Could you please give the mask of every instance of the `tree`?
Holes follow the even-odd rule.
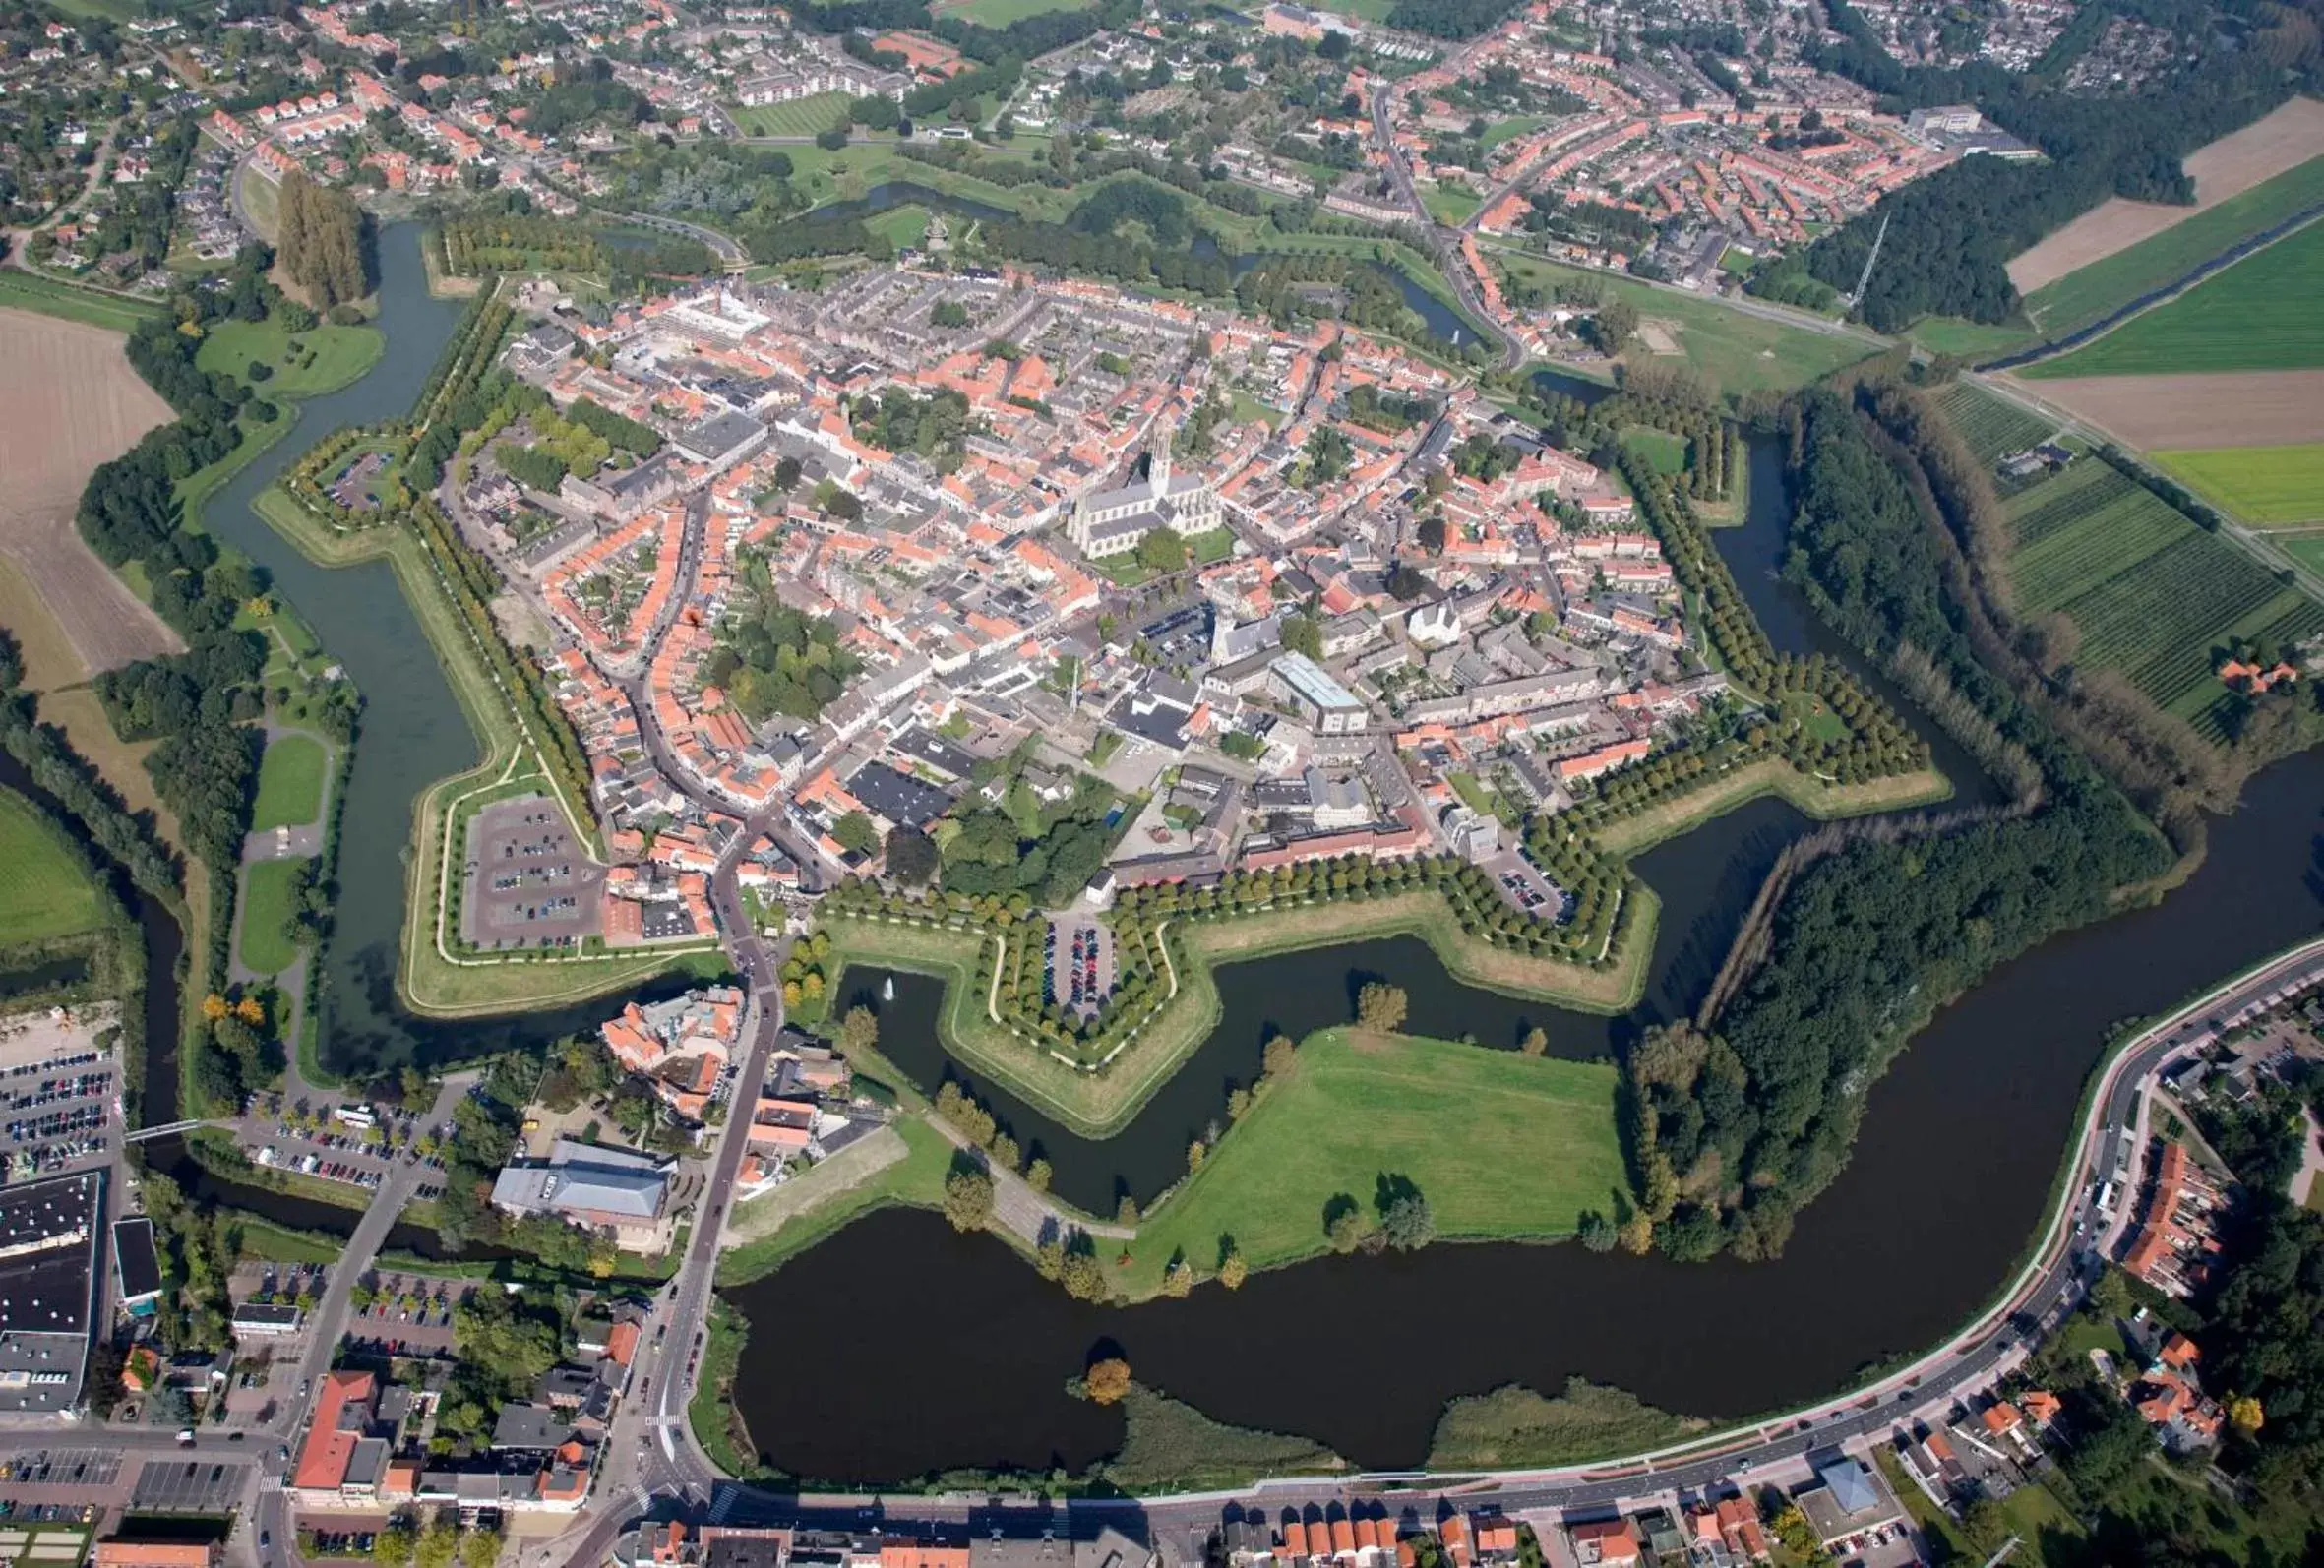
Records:
[[[1962,1534],[1967,1543],[1980,1555],[1988,1558],[2008,1540],[2012,1533],[2007,1515],[2001,1503],[1991,1496],[1981,1496],[1967,1508],[1962,1519]]]
[[[1521,1041],[1520,1050],[1523,1055],[1530,1056],[1540,1056],[1546,1054],[1549,1042],[1546,1030],[1538,1025],[1530,1029]]]
[[[849,1010],[842,1020],[836,1042],[839,1054],[853,1061],[876,1050],[879,1037],[878,1017],[869,1007],[857,1006]]]
[[[1619,1231],[1615,1224],[1601,1212],[1593,1210],[1581,1214],[1577,1227],[1577,1236],[1583,1246],[1589,1251],[1603,1253],[1612,1251],[1619,1241]]]
[[[1325,1206],[1325,1226],[1326,1237],[1333,1250],[1343,1253],[1353,1252],[1363,1243],[1373,1229],[1370,1217],[1351,1195],[1342,1193]]]
[[[1154,572],[1176,572],[1187,564],[1189,547],[1183,535],[1169,528],[1157,528],[1145,534],[1137,544],[1137,556],[1141,565]]]
[[[453,1568],[459,1552],[459,1530],[448,1520],[440,1518],[427,1526],[419,1535],[414,1544],[413,1557],[414,1568]]]
[[[899,825],[889,831],[886,842],[885,861],[887,874],[904,886],[921,886],[931,880],[939,871],[940,859],[936,845],[919,829],[906,825]]]
[[[880,850],[881,841],[876,828],[867,814],[859,811],[851,811],[843,815],[832,826],[832,837],[841,848],[852,853],[868,855]]]
[[[1617,299],[1608,302],[1599,309],[1595,317],[1593,330],[1597,345],[1604,354],[1611,356],[1621,353],[1638,330],[1640,319],[1636,308],[1625,300]]]
[[[957,1169],[948,1176],[946,1182],[943,1211],[955,1230],[965,1233],[983,1229],[990,1221],[994,1208],[994,1183],[991,1175],[982,1169]]]
[[[1288,1036],[1279,1033],[1268,1037],[1262,1049],[1262,1075],[1265,1080],[1279,1079],[1290,1071],[1295,1059],[1295,1045]]]
[[[1106,1357],[1095,1362],[1089,1367],[1082,1380],[1084,1394],[1091,1402],[1101,1405],[1117,1404],[1126,1397],[1132,1385],[1130,1364],[1122,1357]]]
[[[1320,624],[1313,618],[1302,614],[1284,618],[1281,627],[1282,645],[1290,651],[1303,654],[1312,659],[1320,660],[1323,655]]]
[[[383,1568],[409,1568],[414,1554],[414,1539],[412,1532],[407,1528],[399,1526],[388,1526],[374,1535],[373,1559]]]
[[[1418,541],[1422,549],[1432,554],[1441,554],[1446,544],[1447,530],[1445,521],[1440,513],[1433,512],[1422,518],[1418,526]]]
[[[1416,1191],[1406,1191],[1393,1198],[1382,1214],[1380,1230],[1388,1244],[1400,1250],[1414,1250],[1429,1243],[1436,1236],[1433,1213],[1425,1196]]]
[[[1358,994],[1357,1021],[1364,1028],[1381,1033],[1394,1033],[1404,1024],[1408,1008],[1408,996],[1401,988],[1377,981],[1365,983]]]
[[[1043,1157],[1035,1157],[1028,1165],[1024,1174],[1025,1182],[1035,1191],[1045,1193],[1049,1190],[1053,1176],[1050,1162]]]
[[[1221,1285],[1230,1290],[1238,1290],[1248,1277],[1248,1264],[1239,1249],[1229,1249],[1221,1260],[1217,1277]]]
[[[494,1568],[502,1552],[504,1538],[500,1530],[476,1529],[468,1532],[461,1541],[460,1556],[461,1568]]]

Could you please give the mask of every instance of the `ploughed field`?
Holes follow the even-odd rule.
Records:
[[[2140,314],[2074,352],[2025,368],[2020,374],[2033,379],[2301,369],[2324,366],[2324,219],[2317,220],[2216,272],[2177,298]]]

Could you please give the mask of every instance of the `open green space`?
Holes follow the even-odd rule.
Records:
[[[159,314],[161,305],[103,293],[10,268],[0,270],[0,308],[16,308],[68,319],[126,333],[147,317]]]
[[[1912,325],[1905,334],[1908,339],[1934,354],[1950,354],[1964,359],[1979,360],[2005,353],[2034,341],[2039,335],[2032,327],[2021,320],[1995,325],[1945,317],[1926,317]]]
[[[1621,433],[1624,443],[1641,452],[1656,471],[1667,476],[1678,476],[1685,471],[1688,445],[1685,438],[1669,432],[1642,427],[1630,427]]]
[[[2262,525],[2324,522],[2324,442],[2295,445],[2149,452],[2148,459],[2215,505],[2244,521]]]
[[[769,1194],[739,1205],[731,1221],[735,1234],[747,1237],[720,1254],[716,1282],[725,1287],[761,1278],[853,1221],[879,1209],[898,1205],[934,1208],[942,1206],[945,1178],[953,1158],[954,1147],[918,1115],[904,1115],[890,1125],[907,1149],[903,1157],[859,1179],[847,1180],[845,1172],[832,1172],[830,1161]],[[825,1184],[831,1174],[843,1179]]]
[[[1435,1470],[1467,1470],[1560,1465],[1578,1461],[1646,1452],[1679,1442],[1705,1429],[1707,1421],[1674,1415],[1643,1403],[1630,1393],[1573,1377],[1555,1399],[1518,1385],[1449,1402],[1433,1435],[1428,1463]]]
[[[2176,298],[2144,312],[2074,352],[2026,367],[2022,374],[2032,379],[2294,369],[2324,366],[2324,222],[2318,220],[2217,272]]]
[[[280,975],[297,961],[298,948],[284,933],[293,908],[293,875],[306,861],[293,858],[250,863],[244,870],[239,941],[240,960],[254,973],[269,977]]]
[[[831,91],[776,104],[735,107],[731,112],[736,124],[746,136],[813,137],[846,118],[851,97],[843,91]]]
[[[2206,262],[2324,200],[2324,158],[2318,156],[2124,250],[2080,269],[2035,291],[2025,302],[2027,314],[2046,334],[2060,335],[2120,309],[2154,289],[2165,287]]]
[[[2246,552],[2201,527],[2106,462],[2084,458],[2058,476],[2014,497],[2008,505],[2014,541],[2008,564],[2020,607],[2030,617],[2063,612],[2081,634],[2077,661],[2083,668],[2115,670],[2165,710],[2186,719],[2209,738],[2224,739],[2222,721],[2232,696],[2216,677],[2214,650],[2235,636],[2285,644],[2324,630],[2324,605],[2282,583]]]
[[[1204,1273],[1214,1270],[1229,1242],[1254,1270],[1288,1263],[1325,1250],[1327,1207],[1347,1199],[1371,1214],[1382,1184],[1408,1180],[1427,1199],[1439,1237],[1478,1240],[1570,1235],[1585,1210],[1613,1213],[1631,1199],[1615,1118],[1619,1072],[1611,1062],[1576,1062],[1448,1042],[1333,1028],[1300,1045],[1290,1073],[1261,1091],[1190,1180],[1141,1225],[1123,1283],[1134,1297],[1158,1288],[1164,1267],[1176,1256]]]
[[[1092,0],[960,0],[959,4],[944,5],[934,8],[938,16],[955,17],[982,27],[1000,29],[1025,18],[1057,11],[1086,9]]]
[[[1488,152],[1505,142],[1539,129],[1549,123],[1546,117],[1535,115],[1515,115],[1494,120],[1479,140],[1481,150]]]
[[[251,823],[252,832],[264,832],[279,827],[302,826],[316,821],[321,810],[323,782],[328,754],[321,742],[307,735],[288,733],[274,737],[263,754]]]
[[[1878,345],[1851,334],[1823,332],[1743,312],[1715,301],[1611,274],[1567,266],[1495,247],[1487,253],[1512,275],[1546,290],[1578,282],[1594,284],[1609,298],[1626,299],[1646,319],[1669,323],[1686,363],[1715,382],[1723,392],[1733,395],[1759,389],[1792,390],[1868,356]]]
[[[384,351],[385,335],[374,327],[322,325],[294,335],[273,319],[256,323],[229,321],[213,325],[196,358],[197,367],[206,372],[224,371],[244,380],[253,362],[268,366],[269,378],[252,384],[260,397],[310,397],[340,389],[367,373]]]
[[[1432,215],[1444,224],[1456,226],[1462,223],[1482,206],[1482,197],[1470,187],[1439,184],[1429,185],[1422,193],[1423,204]]]
[[[1347,1462],[1310,1439],[1237,1427],[1212,1419],[1193,1407],[1134,1383],[1123,1403],[1126,1435],[1121,1451],[1098,1467],[1107,1482],[1125,1491],[1144,1491],[1245,1488],[1263,1478],[1298,1474],[1333,1473],[1348,1470]]]
[[[2324,574],[2324,532],[2280,538],[2275,542],[2295,560],[2310,570]]]
[[[0,945],[14,945],[81,935],[98,928],[103,917],[98,893],[58,828],[29,799],[0,787]]]
[[[919,247],[925,238],[930,216],[926,210],[917,206],[902,206],[875,215],[864,220],[868,229],[884,238],[899,250]]]

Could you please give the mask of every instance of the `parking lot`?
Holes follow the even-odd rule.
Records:
[[[1113,987],[1115,958],[1110,931],[1092,920],[1051,921],[1045,935],[1044,1000],[1057,1002],[1069,1011],[1084,1017],[1095,1015]]]
[[[76,1011],[43,1009],[0,1022],[0,1155],[5,1157],[5,1178],[19,1180],[60,1173],[106,1157],[119,1114],[117,1059],[111,1047],[116,1015],[109,1005]]]
[[[147,1459],[134,1485],[131,1506],[135,1511],[170,1513],[229,1513],[237,1506],[247,1479],[248,1462],[194,1457]]]
[[[92,1448],[43,1448],[12,1454],[0,1462],[0,1482],[12,1485],[83,1483],[93,1487],[109,1486],[116,1480],[124,1458],[119,1452]]]
[[[572,946],[600,933],[604,872],[574,837],[561,808],[537,794],[481,808],[467,826],[461,908],[462,936],[471,944],[483,948]]]

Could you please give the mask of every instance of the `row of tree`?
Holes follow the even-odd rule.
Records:
[[[318,310],[353,303],[373,291],[369,219],[349,193],[318,184],[295,166],[283,176],[278,193],[277,255],[284,271]]]

